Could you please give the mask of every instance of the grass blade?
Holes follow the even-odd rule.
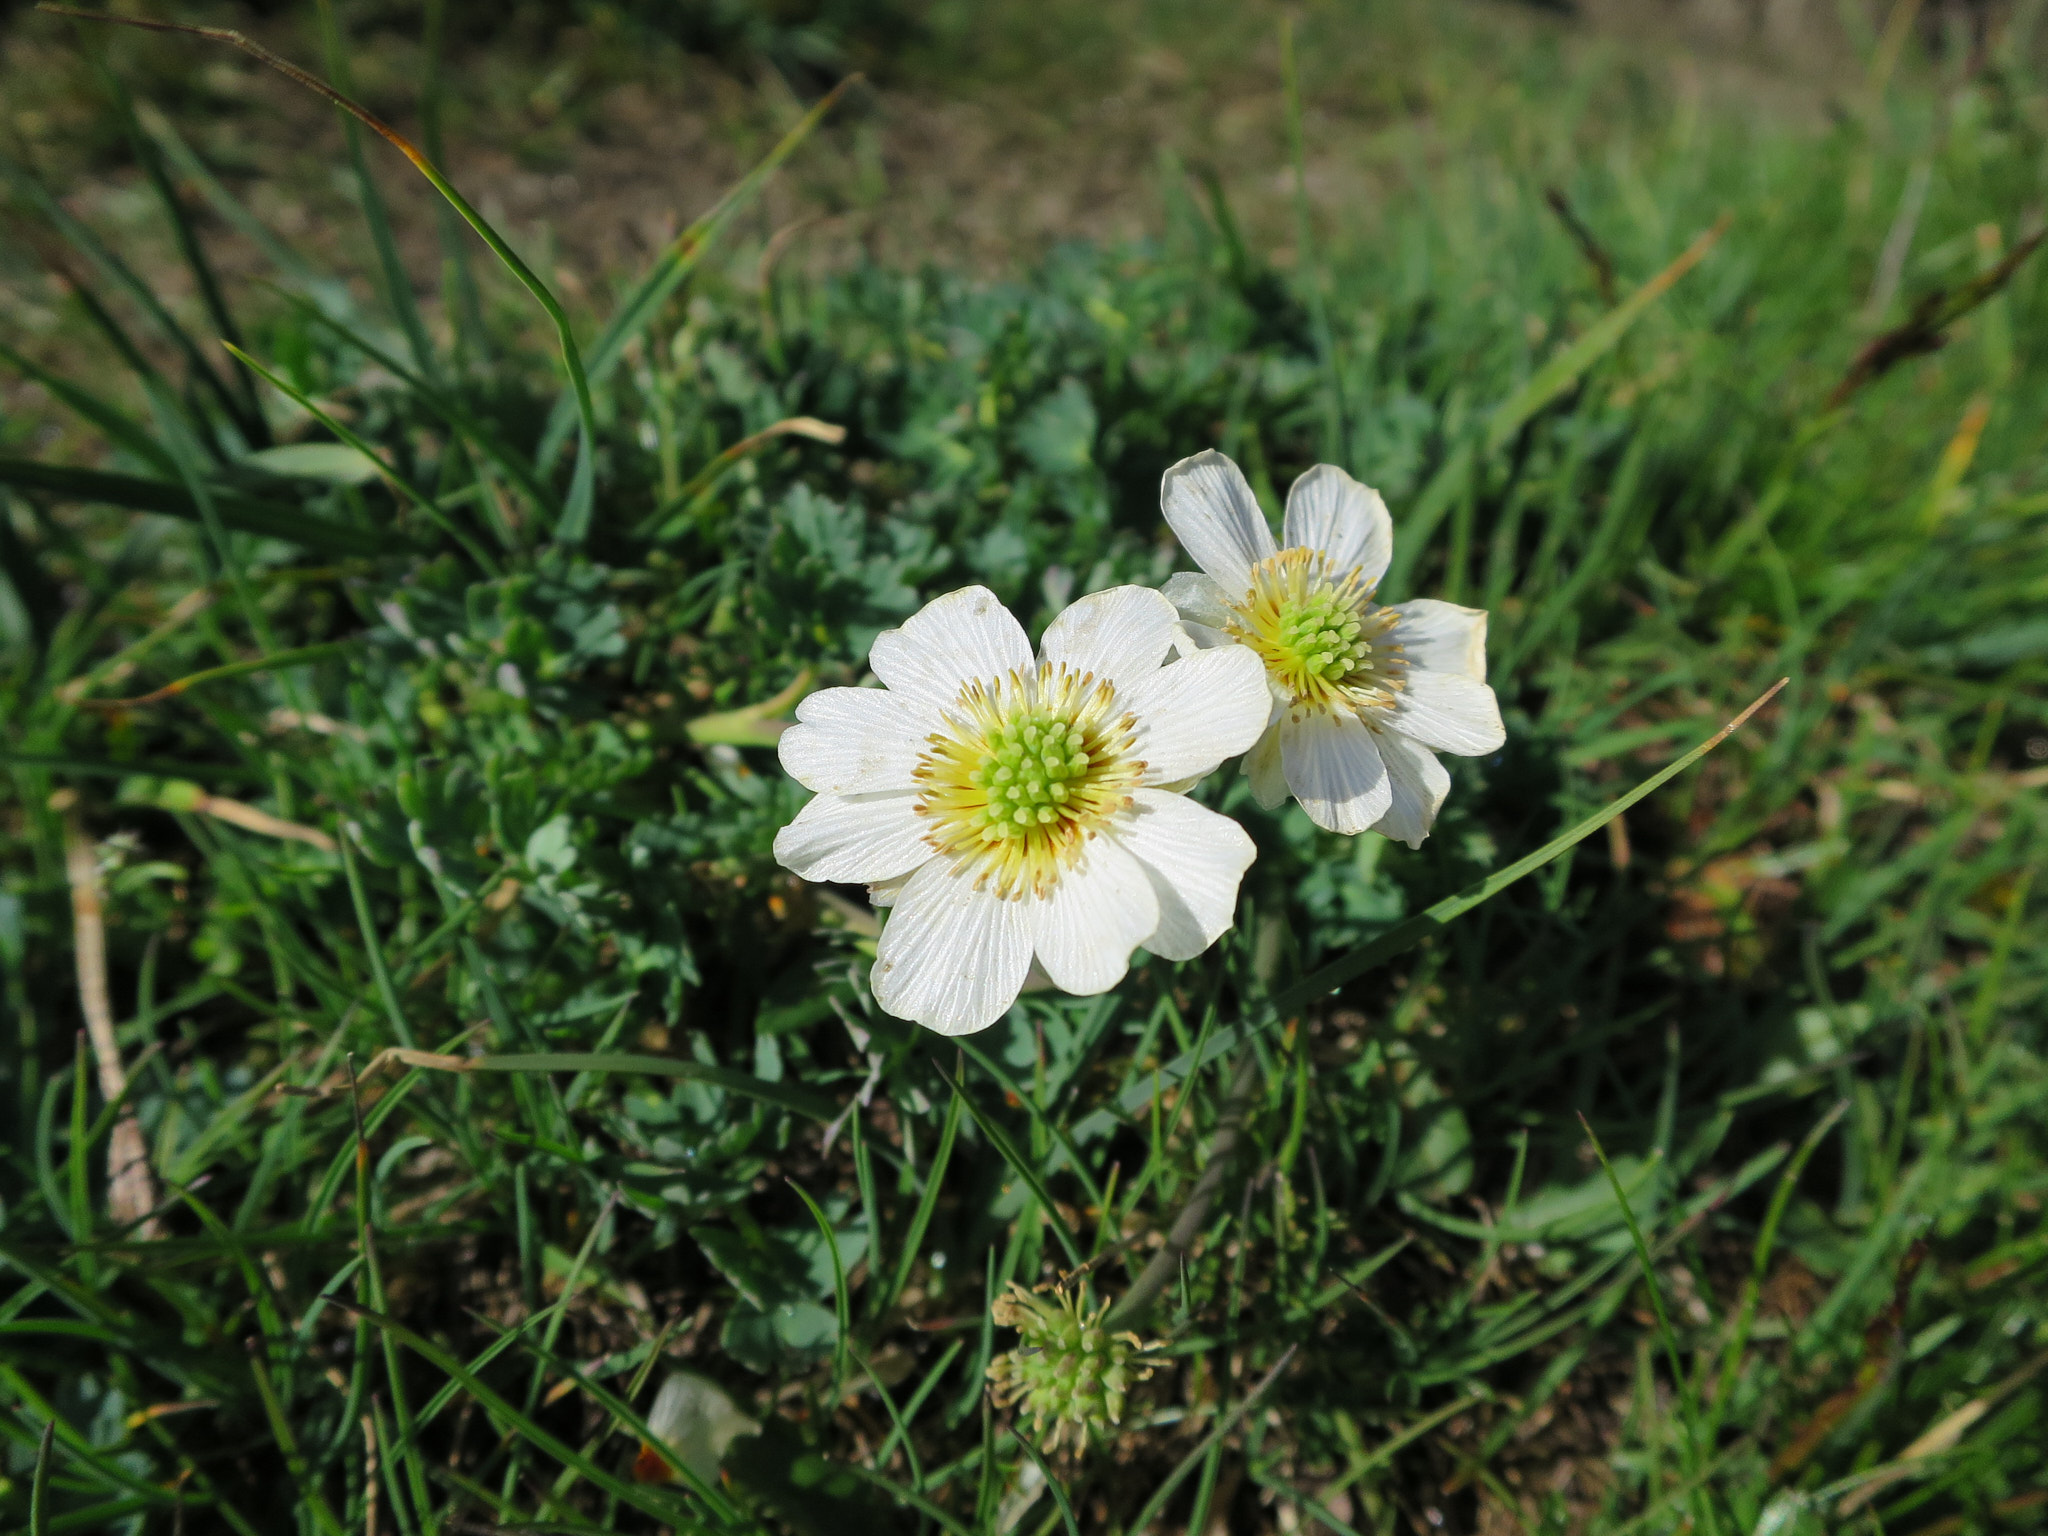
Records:
[[[410,278],[399,255],[386,204],[372,176],[364,154],[360,126],[345,108],[342,113],[344,138],[363,216],[370,232],[387,303],[403,331],[417,367],[431,375],[434,370],[434,352],[415,299]],[[342,93],[352,91],[347,52],[337,21],[333,0],[316,0],[316,9],[326,66]]]
[[[1725,214],[1670,263],[1544,365],[1493,412],[1487,424],[1483,450],[1489,455],[1498,452],[1528,420],[1572,386],[1597,360],[1611,350],[1647,309],[1708,254],[1728,229],[1733,217]]]
[[[87,44],[92,63],[136,159],[157,197],[216,337],[234,347],[242,337],[190,215],[166,172],[156,141],[144,133],[135,115],[133,100],[120,78],[107,66],[101,49]],[[238,364],[230,372],[236,399],[232,414],[252,446],[267,446],[272,438],[249,372]]]
[[[558,542],[577,544],[587,535],[594,493],[595,414],[588,381],[569,319],[552,293],[482,215],[476,211],[425,154],[389,124],[323,80],[232,29],[200,27],[85,11],[44,3],[38,9],[57,14],[228,43],[336,105],[399,150],[478,235],[535,300],[552,322],[575,396],[579,429],[579,452],[556,531]]]
[[[1316,971],[1272,998],[1269,1013],[1277,1018],[1331,992],[1380,963],[1411,948],[1452,921],[1567,852],[1714,750],[1784,688],[1790,679],[1781,679],[1723,727],[1641,784],[1523,858],[1490,875]]]
[[[766,1103],[827,1124],[839,1114],[839,1106],[821,1096],[765,1080],[743,1072],[670,1057],[625,1053],[533,1053],[487,1055],[476,1057],[444,1056],[409,1050],[395,1053],[405,1064],[433,1070],[457,1072],[562,1073],[622,1073],[693,1080]]]
[[[786,160],[808,138],[847,90],[863,78],[855,73],[840,82],[794,125],[765,157],[707,211],[683,231],[640,280],[609,321],[591,350],[589,373],[593,382],[605,381],[622,358],[629,343],[646,329],[672,294],[703,259],[729,224],[751,205]],[[559,402],[545,432],[537,459],[544,472],[553,465],[576,419],[577,401],[571,396]]]
[[[254,441],[262,441],[262,433],[255,424],[243,422],[244,403],[149,286],[87,226],[70,214],[35,178],[5,158],[0,158],[0,175],[5,175],[18,191],[72,248],[83,254],[105,280],[128,295],[183,358],[192,376],[213,394],[227,414]]]
[[[1025,1183],[1039,1203],[1045,1221],[1050,1226],[1075,1270],[1084,1266],[1084,1255],[1042,1180],[1000,1126],[983,1114],[954,1079],[942,1069],[938,1069],[940,1076],[954,1092],[956,1098],[1006,1163]]]
[[[360,639],[350,639],[304,646],[207,669],[190,674],[142,695],[115,700],[81,699],[75,701],[83,707],[112,710],[137,708],[179,695],[201,684],[228,678],[301,666],[353,653],[361,644]]]
[[[803,1202],[825,1240],[833,1269],[837,1331],[835,1340],[833,1388],[830,1399],[836,1401],[843,1390],[850,1342],[851,1312],[846,1270],[835,1233],[824,1213],[810,1194],[792,1179],[784,1180]],[[884,1390],[884,1401],[890,1403],[890,1411],[894,1416],[894,1407]]]
[[[638,1510],[664,1522],[672,1522],[677,1512],[673,1503],[647,1489],[624,1482],[548,1432],[465,1367],[453,1355],[383,1313],[343,1302],[361,1315],[388,1338],[400,1344],[461,1385],[497,1422],[563,1466],[573,1468],[590,1482]],[[614,1399],[605,1404],[644,1430],[630,1408]]]
[[[1125,1529],[1129,1536],[1140,1536],[1160,1514],[1173,1493],[1187,1477],[1201,1465],[1213,1447],[1220,1445],[1223,1440],[1276,1382],[1290,1364],[1299,1346],[1291,1344],[1258,1384],[1211,1428],[1209,1432],[1156,1488],[1136,1518]]]
[[[32,1536],[46,1536],[50,1529],[50,1511],[48,1505],[48,1482],[52,1462],[55,1422],[51,1419],[43,1428],[32,1475],[29,1530]]]
[[[0,358],[50,392],[53,396],[99,430],[109,442],[154,466],[165,477],[175,474],[175,464],[140,423],[111,405],[0,341]]]
[[[166,515],[193,522],[204,522],[198,502],[188,487],[167,481],[0,456],[0,484],[46,494],[65,501],[100,504]],[[208,493],[223,525],[237,531],[293,542],[331,554],[372,556],[409,543],[386,532],[356,528],[307,514],[285,504],[263,500],[232,491],[210,488]]]
[[[232,345],[228,349],[266,381],[295,402],[342,443],[369,459],[392,488],[412,503],[444,533],[457,542],[486,575],[496,580],[503,569],[426,494],[392,468],[373,445],[321,408],[301,390]]]
[[[885,1315],[905,1289],[937,1205],[957,1134],[963,1103],[957,1093],[948,1107],[939,1142],[926,1171],[925,1187],[910,1224],[902,1239],[902,1250],[891,1281],[876,1305],[876,1315]]]
[[[1600,1141],[1583,1112],[1579,1121],[1613,1192],[1637,1256],[1642,1281],[1648,1290],[1675,1389],[1681,1399],[1681,1418],[1685,1424],[1693,1451],[1697,1452],[1698,1415],[1692,1398],[1693,1386],[1691,1376],[1684,1371],[1677,1336],[1670,1318],[1649,1250],[1627,1194]],[[1653,1152],[1651,1163],[1662,1162]]]

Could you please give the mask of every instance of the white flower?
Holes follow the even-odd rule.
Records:
[[[1161,593],[1124,586],[1081,599],[1048,626],[1036,661],[1019,622],[984,587],[945,595],[875,641],[869,662],[885,689],[834,688],[809,695],[779,745],[784,769],[817,795],[775,841],[777,860],[807,880],[870,883],[875,904],[891,906],[871,981],[881,1007],[949,1035],[983,1030],[1008,1011],[1035,960],[1052,983],[1077,995],[1104,992],[1122,979],[1135,946],[1174,961],[1195,957],[1231,925],[1238,884],[1256,849],[1241,827],[1177,792],[1255,742],[1270,713],[1265,681],[1252,653],[1229,648],[1167,663],[1176,643],[1177,615]]]
[[[717,1483],[721,1459],[732,1442],[740,1436],[758,1432],[760,1424],[743,1413],[724,1389],[708,1378],[679,1370],[668,1375],[647,1415],[647,1427],[698,1477],[707,1483]],[[669,1466],[652,1447],[644,1444],[633,1468],[637,1482],[666,1482],[672,1478]]]
[[[1242,764],[1258,800],[1270,810],[1292,792],[1317,826],[1349,835],[1370,829],[1419,847],[1450,788],[1435,750],[1471,756],[1493,752],[1505,741],[1497,701],[1485,681],[1486,612],[1427,598],[1381,607],[1373,597],[1392,555],[1392,525],[1382,497],[1331,464],[1313,466],[1289,489],[1282,547],[1277,549],[1264,515],[1235,463],[1208,450],[1175,464],[1162,478],[1162,512],[1183,546],[1206,574],[1176,574],[1165,586],[1196,647],[1248,648],[1264,663],[1273,699],[1269,726]]]

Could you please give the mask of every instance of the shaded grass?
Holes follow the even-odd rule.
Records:
[[[1197,179],[1167,179],[1168,223],[1145,248],[1068,252],[1006,285],[874,268],[759,288],[699,264],[594,381],[596,517],[581,549],[556,539],[565,487],[546,450],[565,395],[540,369],[403,368],[379,325],[304,303],[248,327],[247,351],[291,390],[259,398],[266,434],[322,441],[313,401],[410,486],[266,471],[231,390],[153,363],[115,400],[154,454],[110,434],[105,468],[182,494],[183,527],[110,519],[106,484],[21,472],[7,483],[9,795],[0,945],[7,991],[0,1379],[9,1515],[53,1528],[563,1529],[1080,1528],[1301,1519],[1334,1528],[1823,1529],[1859,1495],[1888,1530],[2025,1517],[2041,1478],[2041,928],[2028,875],[2041,851],[2043,500],[2034,268],[1832,416],[1826,399],[1881,321],[1997,262],[2038,190],[2040,95],[2019,56],[1927,102],[1906,89],[1824,134],[1623,117],[1565,187],[1628,295],[1728,214],[1719,245],[1620,324],[1535,174],[1602,124],[1472,117],[1469,153],[1384,217],[1384,242],[1332,240],[1319,291],[1278,276]],[[1261,843],[1238,931],[1189,966],[1147,963],[1110,998],[1033,996],[964,1051],[878,1015],[862,982],[874,924],[858,895],[790,883],[766,851],[795,804],[749,709],[794,680],[855,681],[871,635],[932,593],[980,579],[1041,625],[1068,592],[1170,571],[1151,501],[1164,463],[1216,441],[1269,499],[1327,446],[1341,396],[1341,457],[1397,508],[1405,588],[1487,605],[1510,748],[1469,766],[1424,850],[1345,842],[1253,809],[1233,776],[1205,786]],[[1113,1446],[1042,1463],[984,1398],[989,1296],[1087,1260],[1102,1296],[1122,1295],[1205,1184],[1194,1242],[1152,1304],[1168,1367],[1137,1395]],[[115,1120],[76,1057],[59,786],[98,835],[129,1090],[168,1196],[157,1241],[106,1220],[104,1146]],[[1611,800],[1780,674],[1793,680],[1750,738],[1384,968],[1347,976],[1344,962]],[[713,1484],[636,1482],[636,1408],[656,1348],[723,1383],[761,1422]],[[335,566],[226,516],[243,496],[347,529],[374,552]],[[1936,165],[1890,316],[1863,319],[1868,283],[1918,161]],[[263,835],[198,807],[225,792],[339,846]],[[133,324],[191,325],[110,296],[97,313],[140,359]],[[845,427],[841,442],[767,430],[798,416]],[[160,760],[202,791],[166,795]]]

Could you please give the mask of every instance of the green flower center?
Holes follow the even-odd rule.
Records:
[[[1253,567],[1251,587],[1235,604],[1228,632],[1259,654],[1273,683],[1297,710],[1389,708],[1404,684],[1406,668],[1400,647],[1387,639],[1398,618],[1391,610],[1373,604],[1371,587],[1360,580],[1357,570],[1336,574],[1322,551],[1298,546],[1280,551]]]
[[[977,867],[977,879],[1006,897],[1046,890],[1108,817],[1127,804],[1145,766],[1132,752],[1135,720],[1119,702],[1112,685],[1062,667],[1041,666],[1034,672],[967,686],[946,717],[944,728],[932,734],[915,773],[921,791],[916,812],[927,821],[927,840],[941,852]]]
[[[987,840],[1020,838],[1059,819],[1085,782],[1092,763],[1084,733],[1066,712],[1024,704],[994,726],[985,737],[982,764],[971,772],[968,780],[986,791],[986,806],[975,815]]]
[[[1361,636],[1362,623],[1354,607],[1333,587],[1319,587],[1282,603],[1274,622],[1274,646],[1282,655],[1284,668],[1318,680],[1339,681],[1369,664],[1373,650],[1370,640]]]

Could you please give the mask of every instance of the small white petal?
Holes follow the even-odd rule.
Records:
[[[1171,646],[1178,619],[1173,606],[1160,592],[1135,586],[1121,586],[1083,597],[1061,612],[1048,627],[1041,640],[1040,657],[1046,663],[1061,664],[1112,683],[1120,689],[1159,669]]]
[[[812,799],[791,823],[778,832],[773,848],[777,861],[804,879],[821,882],[869,883],[904,875],[935,854],[925,837],[925,822],[915,813],[916,793],[904,792],[855,797],[821,794]]]
[[[879,943],[870,982],[877,1003],[888,1012],[950,1036],[971,1033],[990,1027],[1009,1010],[1023,984],[1032,953],[1020,901],[1002,899],[988,889],[976,889],[972,873],[960,873],[944,859],[932,859],[899,890]]]
[[[1492,688],[1464,674],[1411,668],[1388,721],[1392,728],[1431,748],[1465,756],[1490,754],[1502,745],[1506,736]]]
[[[845,795],[911,789],[916,762],[937,719],[936,712],[921,710],[904,698],[881,689],[840,687],[810,693],[796,708],[798,724],[783,732],[778,744],[781,763],[790,776],[811,790]]]
[[[1376,584],[1392,559],[1393,537],[1391,518],[1379,492],[1362,485],[1336,465],[1318,464],[1298,478],[1290,489],[1286,504],[1283,539],[1286,547],[1305,547],[1322,550],[1329,556],[1335,575],[1340,578],[1356,569],[1363,583]]]
[[[1240,469],[1230,459],[1211,449],[1173,464],[1162,477],[1161,502],[1164,517],[1191,558],[1229,593],[1249,592],[1252,566],[1277,552],[1268,523]]]
[[[880,680],[915,705],[936,708],[950,707],[970,680],[994,681],[1013,671],[1029,672],[1035,664],[1024,630],[991,591],[975,585],[933,600],[898,628],[880,633],[870,651],[870,666]]]
[[[1183,618],[1213,629],[1220,629],[1229,623],[1231,608],[1228,596],[1218,582],[1206,575],[1194,572],[1181,572],[1170,576],[1161,592],[1173,604]]]
[[[1429,749],[1392,730],[1373,733],[1387,771],[1393,793],[1388,811],[1371,830],[1418,849],[1429,832],[1450,787],[1449,774]]]
[[[1271,696],[1263,664],[1247,647],[1231,645],[1200,652],[1159,669],[1118,697],[1137,719],[1134,753],[1146,764],[1141,782],[1150,786],[1205,775],[1227,758],[1248,750],[1271,718]]]
[[[1400,617],[1389,638],[1403,647],[1410,666],[1465,675],[1484,683],[1487,670],[1486,645],[1488,616],[1485,610],[1468,608],[1434,599],[1416,599],[1389,607]]]
[[[1027,895],[1021,903],[1036,959],[1055,986],[1074,995],[1091,995],[1113,988],[1126,974],[1131,951],[1158,926],[1160,914],[1152,883],[1136,860],[1106,835],[1097,835],[1085,844],[1078,860],[1063,868],[1044,895]]]
[[[1135,791],[1133,809],[1118,816],[1107,832],[1143,866],[1157,898],[1159,919],[1154,931],[1140,940],[1144,948],[1165,960],[1190,960],[1202,952],[1233,924],[1237,892],[1244,873],[1256,857],[1256,845],[1235,821],[1177,795],[1149,789]]]
[[[1290,716],[1280,726],[1283,763],[1287,783],[1311,820],[1324,829],[1350,835],[1370,829],[1389,809],[1392,794],[1387,772],[1370,732],[1353,712],[1343,711],[1315,711],[1298,720]]]
[[[1191,621],[1184,621],[1176,626],[1174,649],[1177,657],[1184,658],[1201,651],[1239,643],[1225,631]]]
[[[1266,810],[1275,810],[1284,804],[1289,794],[1283,763],[1280,722],[1274,721],[1242,760],[1242,772],[1250,781],[1250,787],[1256,801]]]

